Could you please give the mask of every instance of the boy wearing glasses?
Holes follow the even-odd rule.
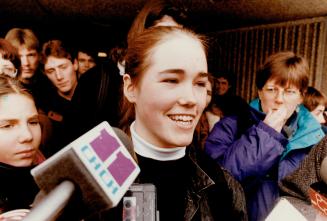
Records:
[[[208,155],[228,170],[241,182],[246,194],[249,219],[253,221],[264,220],[272,208],[279,195],[277,182],[295,170],[310,150],[312,146],[320,141],[324,135],[320,125],[302,104],[303,97],[308,85],[309,68],[306,60],[292,52],[279,52],[269,57],[257,74],[256,83],[259,97],[251,102],[249,108],[239,115],[228,116],[220,120],[214,127],[206,142],[205,150]]]

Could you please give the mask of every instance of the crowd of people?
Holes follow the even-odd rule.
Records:
[[[107,61],[100,61],[91,49],[86,47],[74,48],[59,39],[50,39],[41,45],[33,31],[25,28],[12,28],[0,41],[0,220],[6,220],[1,214],[11,210],[32,208],[38,189],[30,174],[31,168],[43,162],[78,137],[103,121],[121,129],[131,138],[136,158],[141,170],[136,182],[155,184],[157,191],[157,203],[160,220],[240,220],[261,221],[267,217],[280,197],[291,196],[309,204],[309,200],[305,191],[315,182],[322,181],[318,173],[309,181],[298,184],[299,178],[318,168],[327,152],[325,143],[326,123],[325,114],[326,96],[314,87],[309,86],[309,66],[305,58],[290,51],[278,52],[268,57],[256,74],[257,98],[248,103],[234,92],[234,75],[228,71],[208,68],[208,46],[205,36],[195,33],[187,19],[187,11],[165,0],[153,0],[146,4],[135,19],[126,38],[126,47],[113,50],[112,56]],[[122,220],[121,204],[114,209],[99,212],[88,217],[79,217],[75,220]],[[294,195],[292,189],[299,184],[303,193]],[[27,212],[12,215],[25,217]],[[317,158],[322,160],[312,163]]]

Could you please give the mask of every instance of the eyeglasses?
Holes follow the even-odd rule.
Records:
[[[298,98],[299,94],[300,96],[300,91],[296,89],[292,89],[280,90],[281,89],[270,87],[272,88],[263,88],[262,90],[266,95],[270,97],[274,97],[274,98],[281,93],[284,99],[291,99]]]
[[[12,67],[2,67],[1,69],[0,67],[1,74],[4,74],[8,76],[13,78],[16,77],[16,76],[18,72],[18,70],[16,68]]]

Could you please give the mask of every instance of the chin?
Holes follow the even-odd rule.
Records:
[[[193,135],[191,138],[187,137],[176,140],[176,142],[174,142],[174,147],[178,147],[189,146],[187,145],[191,144],[193,137]]]
[[[19,167],[28,167],[32,165],[33,161],[32,159],[25,159],[20,161],[19,161],[12,165],[12,166]]]

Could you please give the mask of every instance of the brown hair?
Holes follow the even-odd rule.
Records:
[[[49,56],[53,56],[59,58],[66,58],[72,61],[73,63],[73,59],[71,51],[59,40],[51,40],[43,44],[41,55],[41,61],[44,65],[45,64]]]
[[[8,41],[4,39],[0,38],[0,54],[4,60],[10,60],[17,69],[19,68],[21,64],[17,49]]]
[[[313,111],[318,105],[326,105],[327,101],[325,94],[324,94],[318,90],[313,87],[308,87],[304,97],[303,104],[309,111]]]
[[[163,0],[149,0],[143,7],[136,17],[128,33],[127,39],[127,43],[130,44],[132,40],[142,33],[145,30],[155,25],[157,21],[161,19],[164,15],[168,15],[172,17],[176,22],[182,25],[185,25],[187,17],[186,8],[181,5],[178,7],[173,5],[171,1]]]
[[[125,73],[130,75],[133,84],[137,85],[141,79],[143,73],[147,71],[147,70],[151,64],[151,55],[156,46],[161,43],[167,41],[173,36],[187,36],[191,38],[196,39],[203,47],[203,49],[206,53],[206,41],[204,36],[200,36],[189,30],[183,28],[175,27],[153,27],[145,31],[132,41],[128,46],[127,53],[125,57]],[[134,121],[135,117],[135,112],[134,107],[124,96],[121,105],[122,106],[121,111],[123,115],[120,122],[120,127],[127,133],[129,133],[129,128],[130,124]]]
[[[13,28],[6,33],[5,39],[11,43],[14,47],[19,48],[20,46],[24,46],[28,49],[34,49],[38,51],[39,51],[39,42],[33,31],[29,29]]]
[[[309,71],[309,66],[307,60],[300,56],[296,55],[293,52],[287,51],[285,52],[279,52],[268,57],[268,58],[263,66],[258,72],[256,78],[256,83],[257,89],[261,90],[267,82],[269,80],[275,80],[275,83],[279,85],[285,87],[283,86],[293,85],[299,89],[303,95],[308,87],[309,77],[308,79]]]

